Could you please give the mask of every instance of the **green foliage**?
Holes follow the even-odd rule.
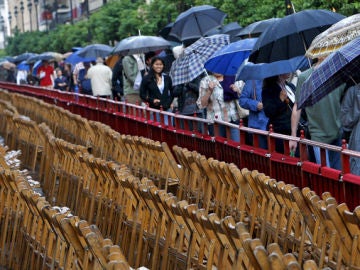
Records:
[[[5,57],[3,56],[7,56],[6,50],[4,49],[0,49],[0,58]]]
[[[192,6],[208,4],[216,7],[224,11],[227,15],[225,23],[236,21],[241,25],[245,26],[253,22],[274,17],[281,17],[285,16],[285,5],[284,0],[184,0],[177,1],[169,0],[152,0],[150,4],[146,4],[144,0],[113,0],[104,5],[101,9],[73,25],[68,24],[64,25],[59,25],[54,29],[47,33],[38,31],[22,33],[16,32],[12,37],[8,37],[5,55],[18,55],[24,52],[35,52],[39,53],[47,51],[54,51],[63,53],[69,51],[75,46],[84,46],[93,43],[112,44],[126,37],[139,34],[139,32],[144,35],[155,35],[166,25],[170,22],[174,21],[179,14]],[[296,11],[307,9],[322,9],[333,10],[347,16],[360,12],[360,3],[355,0],[292,0]]]

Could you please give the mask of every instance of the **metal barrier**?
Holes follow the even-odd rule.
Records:
[[[360,204],[360,176],[351,174],[349,160],[351,156],[360,158],[360,153],[346,149],[345,141],[342,147],[337,147],[301,138],[297,138],[276,133],[248,128],[241,125],[237,126],[220,121],[210,122],[204,119],[155,110],[147,107],[90,96],[25,85],[17,85],[12,83],[0,82],[0,88],[38,98],[50,104],[54,104],[91,120],[98,121],[108,125],[120,133],[139,136],[144,136],[156,141],[166,141],[170,147],[177,145],[196,151],[206,156],[235,164],[241,168],[246,167],[251,170],[255,169],[277,179],[301,188],[308,186],[319,194],[328,191],[340,202],[346,202],[351,209]],[[218,130],[221,125],[226,126],[227,131],[231,128],[240,128],[240,143],[219,136],[211,137],[207,133],[209,123],[215,126],[215,134],[218,134]],[[326,149],[341,152],[342,170],[336,170],[326,167],[325,154]],[[318,146],[321,150],[321,164],[316,164],[308,161],[307,148],[311,146]],[[288,145],[289,140],[299,141],[299,157],[291,157]],[[284,154],[275,152],[275,139],[284,139]],[[258,136],[266,135],[268,143],[268,149],[259,149]],[[253,138],[253,145],[246,144],[246,138],[250,133]],[[171,125],[165,125],[165,117],[171,117]],[[156,114],[160,114],[160,122],[156,118]]]

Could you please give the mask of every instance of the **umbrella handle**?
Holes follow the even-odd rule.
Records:
[[[348,75],[352,82],[356,85],[358,84],[355,80],[351,75]]]
[[[304,38],[302,33],[300,33],[300,34],[303,44],[305,51],[306,53],[307,50]],[[310,58],[308,56],[307,58],[309,65],[309,67],[313,66],[311,64]]]

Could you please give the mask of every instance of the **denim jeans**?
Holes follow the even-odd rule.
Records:
[[[340,152],[326,150],[326,166],[334,169],[341,170],[341,156]],[[316,146],[313,146],[315,158],[317,164],[321,164],[321,161],[320,148]],[[330,143],[333,145],[340,146],[341,146],[341,138],[339,138]]]
[[[164,125],[169,125],[169,123],[170,121],[172,126],[173,124],[173,118],[168,116],[169,115],[164,115]],[[158,112],[155,113],[156,121],[160,123],[161,117],[160,118],[160,113]],[[154,115],[152,112],[150,115],[150,120],[154,120]],[[168,109],[167,112],[171,112],[171,109]]]
[[[235,141],[236,142],[240,142],[240,130],[237,128],[232,128],[231,126],[230,131],[230,136],[231,140]],[[227,136],[226,131],[226,127],[222,125],[220,125],[219,128],[219,135],[222,137],[226,138]],[[208,131],[210,136],[214,136],[214,125],[208,125]],[[235,124],[239,124],[239,122],[233,122],[233,121],[230,123]]]

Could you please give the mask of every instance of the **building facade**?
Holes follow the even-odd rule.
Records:
[[[106,3],[106,0],[7,0],[4,4],[4,9],[7,14],[4,18],[5,23],[8,27],[7,32],[8,35],[12,35],[17,31],[21,32],[34,31],[46,31],[55,28],[57,24],[73,23],[99,8]]]

